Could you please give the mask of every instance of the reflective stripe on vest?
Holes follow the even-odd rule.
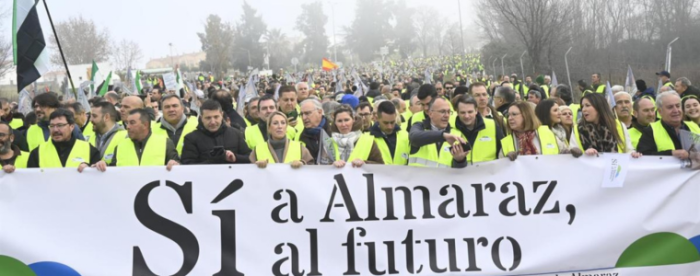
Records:
[[[51,139],[38,147],[39,163],[39,168],[77,168],[83,162],[90,163],[90,143],[80,140],[75,140],[75,143],[72,148],[64,166],[62,165],[57,151]]]
[[[21,151],[19,155],[15,158],[14,164],[15,168],[19,169],[20,168],[27,168],[28,159],[30,154],[31,153],[27,152]]]
[[[536,132],[540,145],[541,155],[555,155],[559,154],[559,150],[554,133],[550,130],[548,126],[540,126]],[[504,156],[511,152],[517,152],[515,141],[512,134],[502,139],[501,142],[502,152]]]
[[[397,135],[396,146],[393,158],[392,158],[390,149],[389,149],[388,145],[383,137],[374,137],[375,142],[382,155],[385,164],[390,165],[406,165],[408,161],[410,150],[409,136],[407,132],[403,130],[399,130],[396,134]]]
[[[139,160],[133,141],[130,139],[125,139],[120,142],[117,148],[117,153],[118,159],[116,164],[118,167],[129,166],[163,166],[166,158],[167,136],[159,135],[151,135],[145,145],[141,156],[141,160]]]
[[[31,151],[47,141],[44,137],[43,129],[37,125],[35,124],[28,128],[27,135],[26,135],[29,151]]]
[[[625,153],[626,151],[625,146],[626,148],[626,142],[624,133],[622,129],[622,125],[619,120],[616,120],[616,127],[619,137],[620,135],[621,142],[617,144],[618,152],[619,153]],[[583,148],[583,147],[579,133],[579,131],[576,124],[575,123],[572,127],[574,131],[575,138],[577,139],[577,143],[580,149],[584,151],[587,150]]]
[[[288,164],[294,161],[300,161],[302,157],[301,143],[296,141],[289,140],[287,141],[288,145],[284,158],[284,162],[282,163]],[[265,144],[260,144],[255,148],[256,160],[268,160],[268,164],[274,164],[276,163],[269,149],[269,143],[263,143]]]

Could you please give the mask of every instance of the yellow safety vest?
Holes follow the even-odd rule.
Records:
[[[17,129],[23,127],[24,125],[24,123],[22,119],[20,118],[13,118],[9,124],[13,129]]]
[[[637,129],[633,127],[628,129],[628,133],[629,133],[632,144],[635,149],[636,149],[640,139],[642,135],[642,132]]]
[[[127,130],[120,130],[114,133],[106,149],[102,158],[107,164],[111,164],[114,154],[115,149],[123,140],[128,138],[128,134]],[[96,135],[94,135],[90,138],[89,142],[92,146],[96,146]]]
[[[408,164],[408,160],[410,152],[409,134],[404,130],[400,130],[395,134],[397,135],[396,146],[393,157],[391,156],[391,152],[388,145],[383,137],[375,137],[374,140],[376,144],[382,155],[383,160],[386,165],[404,165]]]
[[[184,137],[188,134],[192,132],[196,129],[198,125],[198,121],[197,117],[191,117],[187,119],[187,120],[178,141],[173,141],[176,145],[176,149],[179,155],[181,155],[184,144]],[[152,135],[165,135],[165,137],[169,137],[167,131],[161,127],[161,123],[154,123],[152,129]]]
[[[301,147],[304,146],[299,142],[291,140],[288,140],[288,146],[286,154],[283,159],[285,164],[288,164],[294,161],[300,161],[302,157],[302,151]],[[254,148],[257,160],[268,160],[268,164],[274,164],[276,163],[269,149],[268,143],[263,143]]]
[[[549,94],[550,88],[548,85],[542,85],[541,87],[543,90],[546,96],[546,98],[550,98]]]
[[[540,142],[541,154],[544,155],[555,155],[559,154],[559,150],[554,133],[550,130],[548,126],[541,126],[537,129],[536,134]],[[502,139],[501,142],[502,151],[504,156],[511,152],[516,152],[516,147],[515,140],[512,134]]]
[[[574,125],[577,124],[578,120],[578,113],[580,109],[580,104],[570,104],[569,106],[572,111],[572,120]]]
[[[29,151],[31,151],[47,141],[44,137],[43,130],[42,128],[35,124],[28,128],[27,135],[26,135]]]
[[[20,155],[16,156],[15,160],[14,165],[16,169],[23,168],[27,168],[27,165],[30,153],[28,152],[20,151]]]
[[[258,145],[266,142],[267,140],[262,134],[261,129],[260,131],[259,125],[254,125],[246,128],[244,133],[245,141],[250,149],[255,149]],[[299,136],[294,128],[288,125],[286,132],[286,136],[291,140],[298,140],[297,137]],[[297,122],[300,124],[303,126],[303,122]]]
[[[250,121],[245,117],[243,117],[244,120],[246,124],[246,127],[250,127],[252,125]]]
[[[354,148],[348,159],[343,161],[351,162],[356,159],[360,159],[367,162],[373,143],[374,145],[373,136],[366,133],[362,134],[356,143]],[[339,152],[337,144],[333,138],[332,141],[335,153],[335,160],[341,160],[340,152]]]
[[[85,140],[90,140],[90,138],[95,136],[95,133],[93,129],[93,124],[90,122],[89,121],[85,128],[82,132],[83,136],[84,136]]]
[[[452,145],[446,142],[443,142],[439,153],[434,143],[425,145],[421,147],[417,152],[409,155],[408,165],[418,167],[446,168],[452,168],[453,155],[451,153],[450,149]]]
[[[520,84],[515,85],[515,91],[519,93],[520,91],[520,87],[523,86],[523,91],[522,91],[525,96],[527,96],[529,92],[529,88],[528,86],[524,86],[522,83],[518,83]]]
[[[77,168],[82,162],[89,163],[90,161],[90,143],[80,140],[76,140],[66,161],[65,167],[62,165],[57,151],[51,139],[38,147],[39,163],[39,168]]]
[[[652,129],[654,138],[658,152],[672,150],[676,149],[672,139],[668,133],[663,126],[661,121],[657,121],[649,125]],[[683,123],[689,128],[692,133],[700,134],[700,127],[697,126],[684,121]]]
[[[671,82],[670,81],[665,83],[664,82],[663,86],[667,86],[671,88],[673,90],[675,90],[675,85]]]
[[[624,133],[622,129],[622,125],[620,121],[616,119],[616,126],[618,134],[619,135],[621,140],[618,144],[618,153],[625,153],[626,142]],[[577,126],[577,124],[575,124],[571,127],[573,128],[575,137],[577,140],[578,145],[581,150],[585,151],[587,149],[581,148],[583,147]]]
[[[604,84],[600,84],[596,89],[596,93],[605,93],[606,87]]]
[[[494,160],[497,158],[497,146],[496,125],[494,119],[484,118],[485,129],[479,131],[471,150],[467,156],[467,161],[472,163],[479,162],[484,162]],[[466,136],[457,129],[452,130],[459,135],[466,140],[467,140]]]
[[[166,155],[168,137],[161,135],[154,135],[152,134],[146,143],[141,156],[141,160],[139,160],[133,141],[130,139],[123,139],[119,144],[116,150],[118,158],[116,166],[120,167],[133,166],[163,166]]]
[[[411,126],[418,122],[423,122],[425,119],[425,112],[423,111],[419,111],[418,113],[414,113],[409,120],[411,120]],[[401,128],[404,129],[409,129],[407,128]]]

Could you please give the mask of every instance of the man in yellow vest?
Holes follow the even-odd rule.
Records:
[[[449,102],[442,97],[436,97],[427,105],[428,109],[428,116],[423,120],[414,124],[411,129],[409,136],[411,147],[408,164],[410,166],[440,168],[462,168],[467,166],[466,157],[468,153],[461,145],[467,142],[459,135],[451,133],[450,118],[453,111],[450,110]]]
[[[175,143],[178,154],[181,154],[185,136],[196,129],[198,124],[198,119],[194,117],[188,119],[184,112],[185,111],[183,102],[176,94],[168,94],[162,98],[161,104],[163,112],[163,115],[160,121],[153,126],[153,135],[165,135],[172,141]]]
[[[122,126],[126,127],[126,123],[125,123],[129,114],[131,110],[145,108],[144,101],[140,98],[137,96],[128,96],[124,98],[123,98],[121,102],[121,105],[119,110],[120,114],[120,117],[122,121]]]
[[[669,72],[665,70],[664,71],[658,72],[656,74],[659,78],[662,84],[662,86],[666,86],[670,88],[671,90],[675,90],[675,88],[674,83],[670,80],[671,76]]]
[[[37,118],[37,124],[31,126],[27,129],[26,136],[29,151],[31,151],[50,139],[49,116],[60,107],[60,103],[56,94],[52,92],[49,92],[38,95],[33,99],[32,104],[34,108],[34,112]],[[78,126],[71,127],[72,133],[70,136],[78,140],[85,140]]]
[[[245,129],[245,139],[246,143],[251,150],[254,150],[257,145],[268,141],[269,135],[268,137],[267,121],[272,114],[277,110],[277,104],[273,97],[274,96],[266,95],[259,99],[256,105],[258,108],[258,114],[260,118],[260,123],[254,126]],[[296,131],[293,127],[289,126],[287,128],[287,138],[294,140],[297,135]]]
[[[165,165],[169,172],[173,166],[179,165],[179,157],[174,144],[166,135],[158,135],[152,134],[150,116],[148,111],[144,109],[133,109],[129,114],[126,120],[127,124],[127,129],[129,138],[120,142],[116,149],[110,165],[119,167],[140,166],[161,166]]]
[[[399,127],[398,122],[398,113],[394,104],[390,101],[383,101],[377,104],[375,122],[366,135],[370,135],[374,137],[375,143],[380,151],[385,164],[392,165],[407,165],[410,151],[409,136],[407,132]]]
[[[116,122],[119,114],[114,106],[108,102],[96,102],[91,109],[91,121],[93,129],[95,133],[88,141],[91,145],[96,147],[100,151],[100,155],[107,164],[111,163],[112,158],[116,147],[120,142],[128,137],[127,131]]]
[[[0,162],[5,173],[12,173],[18,168],[26,168],[29,155],[29,153],[25,151],[21,151],[19,147],[13,144],[14,138],[16,137],[13,133],[12,127],[6,122],[0,120]]]
[[[182,164],[213,164],[250,163],[250,159],[251,149],[246,145],[243,131],[225,124],[224,121],[225,116],[221,105],[217,100],[208,99],[200,106],[201,114],[201,123],[196,130],[186,135],[181,158]],[[246,128],[246,130],[258,128],[258,126]],[[264,122],[257,125],[266,125]]]
[[[279,110],[284,113],[287,117],[288,121],[288,125],[292,126],[296,130],[297,134],[303,133],[304,127],[299,110],[298,100],[297,96],[297,92],[294,86],[284,85],[279,88],[278,94],[279,98]]]
[[[259,97],[254,97],[250,99],[249,99],[247,103],[246,102],[245,114],[244,119],[246,123],[246,128],[255,125],[257,125],[259,120],[260,120],[259,112],[258,103],[260,99]]]
[[[427,116],[429,103],[433,101],[433,99],[437,98],[437,92],[435,88],[432,84],[424,84],[419,87],[417,95],[418,102],[415,103],[416,109],[418,109],[419,105],[422,111],[414,112],[407,124],[406,131],[411,132],[411,129],[414,124],[424,121]],[[415,106],[412,102],[411,107]]]
[[[458,116],[455,122],[455,129],[453,133],[459,133],[463,139],[472,147],[467,156],[467,162],[483,162],[497,159],[498,154],[501,150],[501,145],[500,141],[505,137],[502,128],[497,125],[493,119],[485,118],[477,111],[477,103],[472,97],[461,97],[457,103]]]
[[[15,130],[20,128],[24,125],[23,118],[14,118],[12,105],[7,98],[0,98],[0,120],[6,122]]]
[[[70,111],[74,114],[75,121],[81,132],[86,141],[89,141],[91,137],[95,135],[93,130],[93,126],[89,119],[88,115],[84,107],[78,102],[73,103],[65,105],[65,108]]]
[[[605,93],[606,89],[606,85],[601,81],[600,74],[598,73],[594,73],[591,78],[592,82],[592,88],[594,92],[599,93]]]
[[[82,172],[85,168],[95,164],[101,160],[99,152],[95,147],[91,146],[88,142],[77,139],[73,136],[74,129],[76,128],[73,113],[65,109],[57,109],[50,114],[49,121],[50,139],[31,151],[27,164],[27,168],[78,168],[78,172]]]
[[[614,111],[619,121],[624,124],[625,127],[629,129],[632,124],[632,98],[630,94],[626,92],[622,91],[614,94],[615,104]]]
[[[631,127],[628,128],[628,132],[632,141],[632,146],[636,149],[638,146],[639,141],[642,135],[642,131],[646,128],[652,123],[656,121],[656,110],[653,101],[648,97],[642,97],[638,99],[633,103],[634,115],[632,119]]]
[[[656,101],[657,110],[661,116],[661,120],[650,124],[650,127],[644,129],[637,147],[637,151],[645,155],[671,155],[683,160],[689,159],[689,152],[683,149],[680,140],[680,131],[685,130],[693,133],[700,134],[700,129],[696,126],[692,124],[688,124],[683,121],[683,114],[681,106],[681,100],[677,93],[672,91],[662,93],[657,96]]]

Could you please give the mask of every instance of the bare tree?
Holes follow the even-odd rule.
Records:
[[[13,67],[12,54],[13,56],[12,49],[12,44],[11,39],[7,39],[0,37],[0,78],[9,72]],[[5,11],[0,11],[0,29],[4,28],[3,27],[3,22],[11,21],[7,19],[9,12]]]
[[[137,63],[143,58],[142,52],[139,46],[136,42],[124,39],[114,48],[112,57],[116,70],[126,70],[131,67],[133,67]]]
[[[70,64],[87,64],[93,61],[100,62],[108,60],[110,55],[110,39],[109,32],[105,29],[99,31],[93,21],[80,16],[71,18],[67,21],[61,22],[55,25],[56,29],[66,61]],[[63,64],[58,48],[55,37],[50,35],[51,44],[54,50],[50,61],[56,64]]]
[[[440,38],[435,35],[436,24],[436,20],[440,17],[438,11],[433,7],[424,7],[419,9],[414,16],[414,27],[416,31],[415,36],[421,49],[424,56],[428,56],[429,47],[437,42],[437,40]]]

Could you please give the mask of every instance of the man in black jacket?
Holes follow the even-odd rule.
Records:
[[[221,105],[222,110],[230,121],[230,126],[243,131],[246,127],[245,119],[239,114],[233,106],[233,99],[231,93],[227,91],[223,90],[219,90],[213,94],[211,99],[216,101]],[[243,102],[239,104],[244,104]],[[242,93],[243,91],[238,92]]]
[[[181,159],[182,164],[219,164],[242,163],[250,163],[249,156],[251,152],[245,141],[243,132],[241,130],[227,126],[223,123],[224,115],[222,107],[217,100],[206,100],[201,107],[201,121],[196,130],[190,133],[185,136],[183,149]]]

